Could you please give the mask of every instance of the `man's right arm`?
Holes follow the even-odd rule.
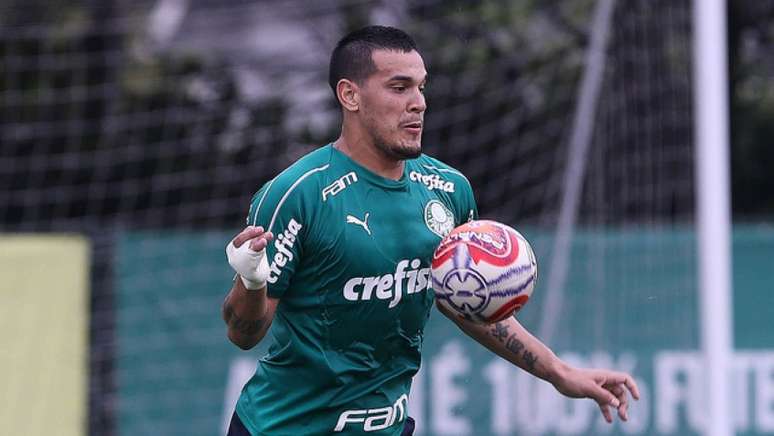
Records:
[[[226,251],[229,262],[237,273],[234,283],[223,304],[222,311],[222,316],[228,328],[228,339],[243,350],[251,349],[264,337],[273,318],[279,299],[267,297],[266,281],[268,274],[268,267],[265,257],[267,244],[274,236],[269,232],[265,232],[262,227],[248,226],[233,239],[228,245]]]
[[[249,350],[262,340],[271,324],[279,300],[266,296],[266,286],[258,290],[247,290],[241,280],[237,279],[225,299],[222,309],[222,316],[228,328],[228,339],[243,350]]]

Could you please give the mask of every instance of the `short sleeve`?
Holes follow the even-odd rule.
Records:
[[[479,218],[475,196],[471,185],[467,179],[465,179],[465,183],[463,184],[462,201],[461,200],[462,208],[462,216],[461,222],[464,223],[469,221],[476,220]]]
[[[457,177],[454,184],[455,188],[453,196],[453,206],[455,218],[455,225],[458,226],[473,220],[478,220],[478,211],[473,190],[467,178],[463,174],[455,171],[454,173]]]
[[[273,233],[274,238],[267,247],[266,252],[270,270],[267,282],[267,292],[270,297],[279,298],[285,293],[303,255],[303,242],[306,223],[303,216],[303,206],[301,193],[294,190],[294,186],[288,186],[280,180],[275,179],[263,186],[253,197],[247,218],[247,225],[260,226]]]

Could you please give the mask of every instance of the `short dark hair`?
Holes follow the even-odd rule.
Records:
[[[407,33],[397,28],[377,25],[373,25],[359,29],[348,34],[341,39],[333,50],[330,61],[329,74],[329,84],[334,93],[337,102],[336,86],[339,81],[344,78],[361,83],[377,70],[372,58],[372,51],[382,49],[407,52],[417,49],[415,42]]]

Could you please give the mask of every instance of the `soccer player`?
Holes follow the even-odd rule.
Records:
[[[347,434],[410,435],[414,428],[406,406],[412,379],[419,368],[423,330],[434,303],[429,277],[430,258],[439,241],[455,227],[478,216],[470,183],[460,172],[421,152],[421,139],[426,105],[423,93],[428,73],[411,37],[393,27],[369,26],[345,36],[333,50],[328,78],[344,116],[339,139],[306,155],[263,186],[254,196],[247,219],[249,225],[227,244],[228,260],[238,275],[221,309],[231,342],[247,350],[263,339],[272,324],[271,347],[241,392],[228,435],[314,435]],[[637,386],[630,375],[613,371],[570,367],[520,325],[514,317],[490,326],[471,323],[449,313],[443,313],[468,335],[506,360],[551,383],[565,396],[595,399],[608,423],[614,408],[622,420],[627,420],[628,393],[638,399]]]

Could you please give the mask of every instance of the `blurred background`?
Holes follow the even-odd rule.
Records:
[[[348,0],[134,0],[0,0],[0,357],[0,434],[207,435],[220,434],[240,389],[264,350],[242,352],[227,342],[219,308],[232,279],[222,247],[242,227],[252,194],[298,157],[337,138],[341,118],[327,83],[328,56],[344,33],[370,23],[393,25],[408,31],[417,41],[430,73],[423,149],[466,173],[475,189],[481,217],[503,221],[522,231],[536,249],[541,275],[533,300],[518,317],[566,360],[582,366],[601,365],[633,372],[643,392],[628,424],[604,425],[593,402],[564,400],[548,385],[528,377],[483,350],[434,313],[427,330],[423,366],[412,389],[411,410],[423,435],[655,434],[698,435],[708,426],[700,345],[696,219],[695,106],[692,4],[689,0],[564,1]],[[727,14],[733,269],[733,425],[738,435],[774,434],[774,195],[774,0],[729,0]]]

